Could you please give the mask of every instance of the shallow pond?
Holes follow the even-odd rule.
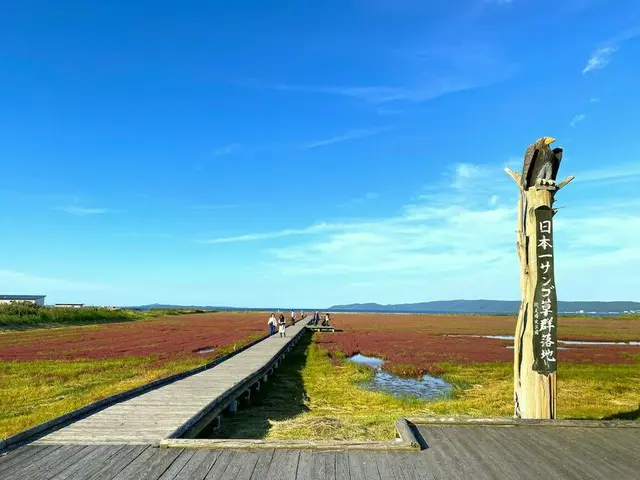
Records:
[[[429,375],[425,375],[420,379],[403,378],[384,371],[380,368],[385,361],[375,357],[368,357],[358,354],[348,359],[356,363],[369,366],[375,370],[375,375],[371,380],[360,384],[363,388],[374,391],[389,393],[397,397],[403,397],[410,396],[422,399],[431,399],[445,397],[449,396],[453,387],[441,378]]]

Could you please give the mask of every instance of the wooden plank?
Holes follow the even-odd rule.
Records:
[[[284,480],[288,479],[293,480],[296,478],[296,473],[299,455],[299,450],[275,450],[273,457],[265,478],[267,480]]]
[[[359,453],[362,459],[365,475],[366,480],[382,480],[378,467],[378,463],[376,459],[376,452],[371,452],[364,451]],[[393,476],[389,478],[393,480]]]
[[[213,451],[202,450],[196,451],[184,467],[174,478],[176,480],[203,480],[213,465],[220,454],[220,451]]]
[[[235,477],[234,476],[235,480],[250,480],[257,465],[260,455],[264,454],[264,452],[252,451],[243,451],[241,456],[240,454],[238,458],[241,462],[240,468],[239,468]]]
[[[229,466],[231,462],[233,456],[236,452],[228,451],[222,451],[217,457],[217,458],[211,469],[210,469],[205,478],[208,480],[219,480],[223,478],[226,470]]]
[[[562,464],[573,471],[577,472],[583,479],[597,479],[609,477],[611,474],[611,469],[604,464],[600,448],[594,452],[599,458],[597,462],[592,461],[592,456],[588,454],[589,445],[585,445],[584,438],[586,433],[586,429],[577,430],[560,427],[556,429],[550,429],[544,432],[544,446],[546,450],[553,452],[553,456],[561,460]]]
[[[590,433],[598,439],[601,448],[606,448],[610,450],[616,450],[622,452],[631,457],[638,458],[638,451],[636,447],[640,442],[640,431],[633,431],[629,430],[621,431],[615,431],[591,429]]]
[[[494,448],[477,435],[478,431],[478,427],[460,427],[458,428],[443,428],[442,433],[460,450],[465,452],[468,457],[470,466],[477,471],[482,473],[477,475],[481,478],[513,478],[517,477],[517,473],[509,470],[510,464],[506,464]]]
[[[312,473],[311,478],[316,479],[336,480],[336,456],[335,452],[312,452]]]
[[[596,478],[605,478],[614,476],[618,478],[626,478],[640,471],[640,461],[637,461],[635,467],[628,462],[639,457],[636,453],[624,451],[624,445],[635,445],[626,441],[621,441],[616,431],[609,430],[600,432],[595,429],[583,429],[577,437],[574,432],[553,430],[547,433],[546,437],[557,446],[559,452],[571,457],[573,461],[579,463],[579,471],[586,471],[585,478],[592,474]],[[617,441],[610,443],[606,442],[613,436]],[[640,438],[635,438],[636,447],[640,442]]]
[[[243,463],[248,459],[249,455],[247,452],[235,451],[231,451],[229,454],[229,459],[225,467],[215,468],[221,462],[224,452],[223,453],[207,476],[208,479],[231,480],[235,480],[242,468]]]
[[[394,470],[391,464],[391,460],[387,452],[379,453],[381,452],[376,452],[372,456],[372,460],[376,463],[379,476],[382,480],[398,480]]]
[[[38,475],[39,480],[48,480],[54,477],[58,474],[72,467],[77,463],[80,462],[93,452],[99,448],[96,446],[76,446],[76,452],[66,459],[57,463]]]
[[[72,478],[77,478],[76,475],[82,475],[86,478],[93,474],[97,470],[98,470],[103,462],[107,461],[114,456],[120,454],[133,447],[126,447],[122,445],[116,446],[95,446],[94,450],[89,453],[81,460],[70,466],[61,472],[54,476],[52,480],[68,480]]]
[[[452,427],[430,426],[429,428],[419,429],[429,448],[425,453],[430,461],[430,465],[436,477],[451,478],[474,478],[478,473],[471,467],[466,453],[452,443],[444,434],[443,429]],[[479,478],[484,478],[481,474]]]
[[[74,455],[78,451],[84,448],[84,446],[62,446],[32,462],[28,464],[16,464],[14,469],[10,469],[2,474],[3,477],[10,478],[27,478],[40,479],[49,469],[58,465]],[[32,459],[35,457],[29,457]]]
[[[349,480],[352,478],[351,475],[349,461],[349,453],[342,451],[337,451],[335,454],[335,464],[336,480]]]
[[[484,427],[482,431],[482,437],[485,442],[504,457],[509,459],[509,462],[518,466],[515,469],[519,477],[523,479],[556,478],[557,475],[552,467],[545,463],[540,462],[536,457],[532,455],[527,442],[523,442],[520,438],[519,434],[511,428],[504,428]]]
[[[308,450],[302,450],[299,455],[296,475],[295,479],[308,480],[312,480],[312,470],[313,466],[312,455],[312,451]]]
[[[488,463],[487,470],[497,478],[515,478],[519,477],[524,478],[532,472],[538,470],[531,467],[527,469],[523,469],[523,457],[512,454],[512,450],[503,444],[498,444],[495,439],[489,436],[487,432],[488,429],[496,429],[497,427],[478,426],[467,428],[456,437],[458,441],[468,444],[468,448],[476,450],[478,454],[482,457],[483,461]],[[513,432],[505,432],[502,432],[510,434]]]
[[[73,479],[92,480],[110,480],[119,472],[150,447],[148,446],[126,446],[121,451],[97,464],[98,466],[92,475],[84,475],[83,472],[78,472],[79,474],[72,477]]]
[[[269,469],[271,465],[275,450],[264,450],[258,452],[258,459],[255,466],[250,478],[257,480],[263,480],[267,475]]]
[[[168,438],[160,441],[160,445],[164,447],[181,448],[235,449],[256,449],[260,448],[273,449],[312,449],[317,450],[321,449],[330,450],[377,450],[386,451],[390,450],[407,451],[417,451],[420,447],[413,447],[407,442],[363,441],[342,441],[284,440],[242,439],[202,439]]]
[[[422,462],[424,455],[420,452],[388,452],[384,454],[387,458],[390,466],[394,475],[397,480],[420,480],[424,479],[435,480],[430,468],[426,465],[426,461]]]
[[[547,419],[528,419],[508,417],[492,418],[462,417],[407,417],[406,419],[417,426],[438,425],[442,426],[447,425],[492,425],[536,427],[546,427],[550,428],[561,427],[594,428],[631,428],[636,429],[640,428],[639,422],[631,420],[573,420],[555,419],[551,420]]]
[[[583,472],[576,471],[576,466],[570,458],[565,458],[561,457],[541,429],[520,429],[518,432],[518,437],[522,443],[536,460],[536,464],[543,464],[548,466],[554,471],[554,477],[580,480],[583,476]]]
[[[37,454],[44,455],[44,453],[39,453],[46,449],[50,449],[53,447],[37,446],[27,445],[12,451],[7,452],[4,456],[0,457],[0,474],[7,469],[18,463],[27,463],[29,458]]]
[[[115,476],[109,477],[112,480],[125,480],[135,476],[138,470],[144,468],[145,464],[151,460],[156,454],[158,449],[151,448],[147,448],[137,456],[130,462],[116,473]]]
[[[158,479],[159,480],[174,480],[178,474],[184,467],[195,453],[195,450],[182,450],[180,454],[176,460],[166,469]]]
[[[358,451],[359,452],[348,452],[348,456],[347,459],[348,461],[350,478],[353,480],[366,480],[365,468],[364,463],[363,453]]]
[[[135,470],[131,469],[132,471],[126,476],[127,480],[155,480],[163,474],[183,451],[178,449],[173,450],[157,449],[156,447],[150,457],[140,462],[136,458],[137,467]]]

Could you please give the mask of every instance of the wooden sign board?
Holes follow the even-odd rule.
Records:
[[[553,210],[546,206],[539,206],[535,211],[536,235],[537,272],[533,306],[533,370],[543,374],[557,372],[557,297],[555,285],[554,268],[553,228],[552,224]]]

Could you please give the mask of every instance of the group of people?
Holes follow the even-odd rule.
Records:
[[[273,336],[278,332],[280,337],[286,337],[286,320],[284,315],[280,311],[277,320],[276,318],[276,314],[272,313],[268,321],[269,331],[269,335]],[[295,325],[296,321],[296,313],[293,309],[291,312],[291,325]],[[303,319],[304,317],[304,311],[300,310],[300,318]]]
[[[320,323],[321,326],[330,326],[330,316],[329,312],[325,313],[324,317],[321,323],[320,322],[320,315],[318,311],[317,310],[314,314],[312,319],[309,324],[312,325],[316,326]]]
[[[269,332],[269,336],[273,337],[278,332],[280,337],[286,337],[286,330],[287,322],[284,315],[279,311],[276,319],[276,314],[272,313],[268,321]],[[318,325],[320,322],[320,314],[317,310],[313,315],[312,320],[308,323],[311,325]],[[324,318],[321,323],[322,326],[329,326],[330,317],[329,313],[325,313]],[[293,309],[291,312],[291,325],[295,325],[296,321],[296,313]],[[304,319],[304,311],[300,310],[300,319]]]

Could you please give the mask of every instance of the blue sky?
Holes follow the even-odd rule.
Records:
[[[173,303],[248,306],[299,306],[323,308],[332,304],[371,301],[390,303],[466,298],[519,299],[519,286],[515,239],[517,189],[503,170],[506,165],[519,171],[526,146],[542,135],[554,136],[566,152],[558,175],[578,177],[556,197],[562,208],[556,218],[556,264],[558,296],[560,300],[639,300],[640,272],[640,138],[637,131],[640,118],[640,5],[628,0],[470,0],[443,2],[400,0],[101,2],[24,0],[0,7],[0,156],[3,183],[0,192],[0,293],[48,294],[48,301],[111,304]]]

